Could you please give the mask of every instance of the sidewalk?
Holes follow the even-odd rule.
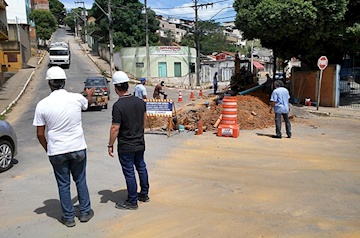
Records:
[[[32,77],[42,60],[44,56],[31,57],[27,64],[30,67],[26,69],[22,69],[6,81],[2,87],[0,87],[0,115],[6,114],[11,107],[15,104],[25,90]],[[316,110],[316,107],[310,106],[302,106],[297,108],[319,116],[333,117],[346,118],[360,119],[360,109],[349,108],[345,108],[319,107],[319,110]],[[97,56],[91,54],[91,49],[84,43],[78,40],[76,40],[79,45],[86,53],[90,60],[94,62],[94,63],[105,76],[110,77],[110,66],[108,62],[104,60]]]
[[[25,90],[31,79],[33,75],[43,59],[44,55],[40,55],[42,56],[37,56],[31,57],[27,63],[28,68],[20,70],[6,81],[0,88],[0,115],[5,115],[21,96]]]

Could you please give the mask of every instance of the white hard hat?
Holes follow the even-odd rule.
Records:
[[[128,82],[129,82],[129,79],[126,73],[122,71],[118,71],[114,73],[112,77],[112,81],[114,85],[117,84]]]
[[[65,80],[67,79],[66,73],[65,72],[61,67],[57,66],[53,66],[48,69],[46,75],[46,80],[62,79]]]

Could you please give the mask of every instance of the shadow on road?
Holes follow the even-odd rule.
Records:
[[[272,134],[259,133],[255,133],[259,136],[264,136],[268,137],[273,138],[274,135]]]
[[[110,201],[114,203],[121,201],[125,201],[127,198],[127,191],[126,189],[122,189],[114,192],[110,190],[102,190],[98,192],[99,195],[103,195],[102,196],[100,199],[100,203],[106,203]]]

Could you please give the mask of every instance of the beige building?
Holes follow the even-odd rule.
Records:
[[[160,25],[159,23],[160,29],[156,32],[158,33],[160,37],[167,38],[172,38],[176,43],[180,43],[182,39],[184,36],[192,26],[188,25],[183,21],[179,19],[171,18],[173,19],[168,18],[164,18],[160,16],[159,15],[158,19],[160,23]]]

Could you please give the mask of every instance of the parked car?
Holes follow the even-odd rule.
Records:
[[[17,155],[17,139],[16,134],[13,128],[8,122],[1,120],[0,121],[0,172],[6,171],[7,170],[11,168],[13,164],[12,162],[13,158]]]
[[[95,91],[90,104],[89,107],[98,107],[107,109],[108,107],[108,100],[110,100],[110,93],[109,84],[106,78],[102,76],[89,76],[84,83],[84,90],[83,95],[86,96],[85,89],[90,89],[94,87]]]

